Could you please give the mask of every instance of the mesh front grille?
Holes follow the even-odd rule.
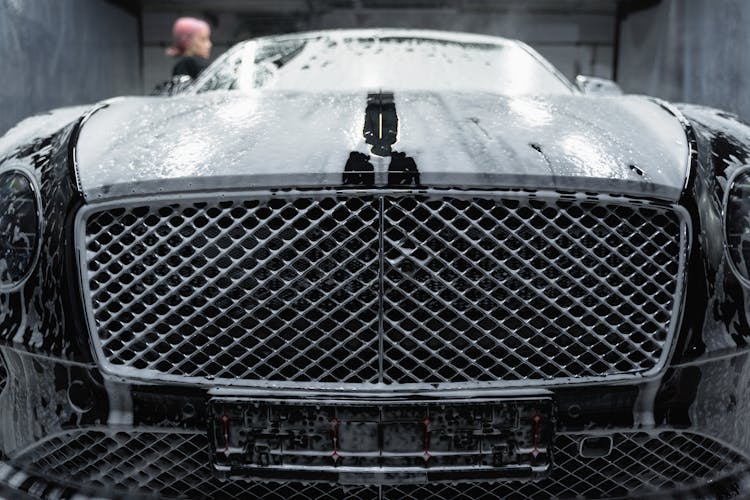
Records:
[[[578,452],[583,435],[563,434],[555,438],[555,465],[549,477],[539,482],[489,482],[366,486],[346,486],[324,483],[221,481],[212,476],[207,452],[208,444],[203,434],[132,430],[118,432],[103,429],[71,432],[44,442],[14,459],[17,466],[26,467],[50,477],[111,490],[124,490],[136,494],[155,493],[164,497],[215,498],[380,498],[395,499],[456,498],[460,499],[495,498],[577,498],[639,497],[650,494],[665,494],[701,485],[747,468],[750,464],[746,457],[707,437],[685,432],[667,431],[651,434],[639,432],[615,432],[608,435],[612,440],[612,451],[607,457],[585,458]]]
[[[17,459],[15,463],[54,478],[58,478],[105,490],[121,490],[140,495],[153,494],[168,498],[276,498],[280,499],[299,498],[340,498],[348,494],[355,498],[377,498],[377,489],[368,492],[368,488],[345,488],[337,485],[290,483],[268,483],[241,481],[224,482],[214,477],[211,471],[206,437],[202,434],[137,431],[114,432],[107,430],[72,432],[48,441]]]
[[[678,272],[679,222],[672,216],[652,210],[635,210],[631,207],[558,202],[476,199],[424,200],[410,197],[388,200],[384,213],[385,339],[384,368],[387,382],[455,382],[578,377],[644,371],[654,366],[664,347]]]
[[[131,367],[176,380],[226,379],[251,383],[265,380],[296,383],[413,384],[438,383],[453,384],[580,379],[646,372],[661,363],[673,328],[673,306],[679,300],[683,225],[677,211],[652,205],[568,198],[446,196],[397,193],[385,195],[315,195],[186,202],[148,203],[89,210],[84,219],[83,258],[95,344],[112,372],[132,374]]]
[[[87,223],[90,287],[99,337],[107,360],[115,365],[146,369],[177,376],[332,382],[377,382],[377,366],[371,362],[378,353],[378,210],[371,198],[332,199],[316,201],[309,199],[231,202],[121,208],[94,214]]]

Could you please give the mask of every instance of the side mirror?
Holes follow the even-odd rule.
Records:
[[[171,96],[180,93],[188,87],[194,81],[189,75],[177,75],[172,77],[172,79],[157,85],[152,92],[151,95],[164,96]]]
[[[623,92],[619,85],[613,81],[608,79],[598,77],[578,75],[575,81],[576,85],[584,94],[606,96],[614,96],[623,95]]]

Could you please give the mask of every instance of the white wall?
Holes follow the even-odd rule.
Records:
[[[617,79],[626,92],[654,95],[670,100],[696,103],[721,108],[737,114],[746,120],[750,120],[750,24],[750,0],[662,0],[659,4],[627,14],[622,21]]]
[[[56,107],[93,102],[116,95],[142,93],[141,61],[138,16],[105,0],[0,0],[0,59],[2,66],[0,73],[0,135],[22,118]]]

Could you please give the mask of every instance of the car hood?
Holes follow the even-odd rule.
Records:
[[[367,154],[376,174],[376,185],[384,181],[391,158],[374,155],[363,137],[368,92],[330,93],[260,91],[256,92],[216,92],[193,96],[120,98],[108,102],[85,120],[76,149],[76,163],[82,191],[87,200],[171,192],[229,189],[245,190],[284,187],[341,187],[343,170],[352,151]],[[518,188],[576,190],[642,195],[677,201],[684,186],[690,155],[682,123],[661,104],[642,97],[590,97],[579,95],[514,98],[492,94],[403,91],[393,95],[398,123],[396,141],[391,148],[415,160],[422,186],[470,188]]]

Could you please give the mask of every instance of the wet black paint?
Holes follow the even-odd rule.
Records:
[[[375,155],[383,157],[390,155],[392,150],[391,147],[397,140],[398,127],[398,119],[393,92],[380,92],[376,93],[368,94],[363,133],[366,143],[372,146],[371,152]]]
[[[391,160],[388,171],[388,185],[393,187],[404,186],[411,186],[415,187],[420,185],[420,177],[418,168],[414,159],[404,153],[394,151],[391,155]]]
[[[690,106],[680,106],[681,110],[690,122],[687,130],[693,149],[690,177],[680,202],[691,214],[692,236],[686,299],[681,331],[677,339],[674,362],[681,362],[705,355],[708,351],[707,345],[714,345],[713,350],[744,350],[750,343],[750,323],[746,306],[749,290],[745,289],[731,272],[724,249],[724,238],[722,222],[723,198],[731,174],[750,160],[750,128],[730,115]]]
[[[75,123],[50,136],[38,138],[18,148],[8,156],[0,160],[0,169],[5,162],[24,166],[34,174],[40,188],[42,225],[41,252],[35,269],[23,287],[18,291],[0,295],[0,343],[37,353],[84,361],[92,360],[88,344],[87,333],[82,320],[84,316],[77,284],[79,280],[75,260],[73,238],[73,219],[82,199],[77,187],[72,165],[73,155],[72,149],[79,125]]]
[[[370,156],[357,152],[351,152],[345,166],[342,181],[342,185],[349,186],[371,187],[375,185],[374,168],[370,161]]]

